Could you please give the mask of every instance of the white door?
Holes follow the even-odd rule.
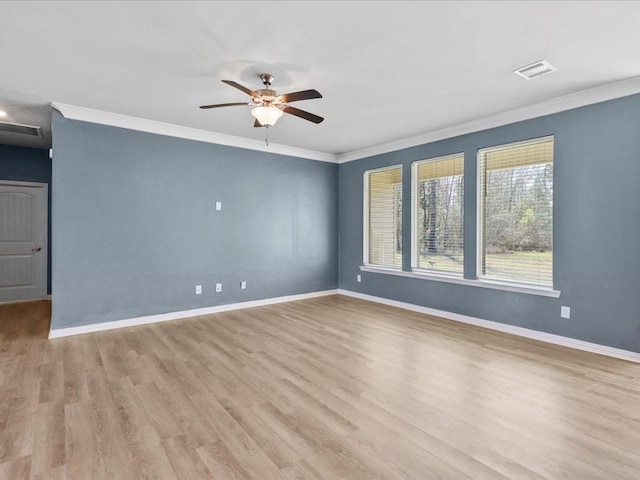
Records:
[[[0,181],[0,302],[7,302],[32,299],[41,299],[46,297],[47,262],[47,185],[36,183]]]

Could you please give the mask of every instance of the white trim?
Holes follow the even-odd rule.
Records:
[[[43,293],[42,299],[46,299],[48,287],[48,274],[49,246],[48,242],[49,232],[48,225],[49,227],[49,185],[46,183],[41,183],[43,189],[44,203],[44,210],[42,230],[43,234],[41,241],[42,250],[41,251],[43,258],[43,265],[41,275],[42,275]]]
[[[462,280],[469,281],[463,278],[463,273],[454,272],[448,271],[444,271],[432,270],[416,267],[412,267],[411,273],[412,273],[420,277],[418,278],[426,277],[427,279],[440,280],[446,281],[449,279],[453,280],[452,283],[460,283],[455,280]]]
[[[476,326],[531,339],[593,353],[637,363],[640,363],[640,353],[593,343],[562,336],[497,322],[431,308],[369,295],[342,289],[338,289],[338,294],[382,304],[458,322]]]
[[[268,148],[260,141],[229,135],[107,112],[55,102],[51,105],[67,118],[200,141],[280,154],[334,163],[343,163],[433,142],[556,113],[640,93],[640,76],[636,76],[530,105],[469,121],[413,136],[344,153],[338,155],[277,144],[271,144]]]
[[[382,266],[367,264],[365,264],[358,267],[362,271],[374,273],[386,274],[400,276],[405,276],[405,272],[399,267]]]
[[[369,261],[369,174],[367,170],[363,174],[363,209],[362,207],[363,215],[363,263],[366,265]]]
[[[417,225],[419,220],[418,217],[417,195],[418,189],[418,172],[419,162],[415,161],[411,163],[411,223],[410,227],[411,233],[411,265],[412,269],[418,266],[418,249],[417,240],[418,230]]]
[[[337,163],[344,163],[385,153],[401,150],[407,148],[484,130],[577,108],[610,100],[640,93],[640,76],[630,78],[555,98],[542,102],[499,113],[474,120],[413,136],[337,155]]]
[[[132,318],[95,324],[72,327],[50,330],[48,339],[50,339],[96,332],[128,327],[168,321],[235,310],[250,308],[307,299],[332,295],[337,294],[337,289],[329,290],[257,300],[181,311]]]
[[[481,162],[484,167],[484,163],[480,161],[481,155],[479,150],[476,154],[476,206],[475,210],[476,220],[476,234],[475,251],[476,255],[475,262],[475,274],[478,278],[483,270],[482,262],[484,261],[483,249],[484,247],[484,233],[485,227],[484,206],[484,188],[480,184],[482,176],[481,167]]]
[[[52,107],[59,111],[65,118],[99,124],[192,140],[272,153],[332,163],[338,163],[334,154],[310,150],[279,144],[270,143],[268,147],[261,141],[188,127],[135,117],[87,108],[56,102],[51,102]]]
[[[358,268],[366,272],[391,275],[412,278],[424,280],[435,281],[492,289],[557,298],[561,296],[561,291],[525,284],[521,285],[496,281],[485,279],[468,279],[444,273],[428,273],[424,270],[408,272],[404,271],[385,268],[374,267],[367,265],[363,265]]]

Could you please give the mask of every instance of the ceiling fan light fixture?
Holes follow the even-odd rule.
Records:
[[[280,95],[277,91],[271,89],[270,86],[274,79],[272,75],[268,74],[262,74],[261,78],[265,87],[264,89],[252,90],[231,80],[222,80],[222,82],[251,96],[252,100],[248,103],[240,102],[206,105],[200,106],[200,109],[213,109],[221,107],[240,106],[248,106],[252,107],[251,114],[255,118],[254,127],[269,127],[274,126],[279,118],[285,113],[316,124],[323,122],[324,118],[294,107],[290,106],[289,103],[298,101],[322,98],[322,95],[316,89],[310,89],[302,91],[292,92]]]
[[[251,113],[257,120],[262,126],[273,126],[277,121],[283,114],[283,111],[278,108],[274,106],[257,106],[251,110]]]

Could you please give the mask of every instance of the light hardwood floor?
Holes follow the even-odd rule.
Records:
[[[39,302],[0,306],[0,480],[149,479],[438,479],[640,479],[640,365],[567,349],[345,297],[335,296],[47,341],[49,302]]]

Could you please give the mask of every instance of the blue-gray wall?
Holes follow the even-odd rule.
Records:
[[[47,273],[47,292],[51,294],[51,196],[52,192],[51,185],[51,162],[49,158],[48,150],[20,147],[0,144],[0,180],[8,180],[46,183],[49,185],[48,218],[48,243],[49,247]]]
[[[70,120],[53,113],[53,282],[52,329],[273,297],[337,288],[337,200],[338,166],[334,164],[174,138]],[[203,285],[203,295],[194,295],[195,284]],[[215,282],[223,282],[223,293],[215,293]],[[222,211],[215,211],[215,201],[222,201]],[[248,290],[239,290],[242,280],[247,281]]]
[[[614,347],[640,352],[640,185],[640,94],[539,118],[342,164],[339,168],[339,222],[340,288],[428,307],[547,332]],[[546,135],[555,135],[554,185],[554,287],[562,292],[559,299],[425,280],[362,272],[358,268],[362,263],[363,225],[363,172],[368,169],[397,164],[403,164],[403,229],[404,270],[410,270],[410,185],[411,161],[460,152],[465,152],[465,277],[475,279],[476,243],[476,155],[479,148],[529,139]],[[571,319],[560,319],[560,305],[571,306]],[[355,282],[357,273],[362,273],[362,283]]]
[[[132,131],[68,120],[54,113],[53,208],[53,329],[243,301],[330,289],[336,287],[630,350],[640,352],[640,299],[637,284],[640,274],[640,187],[640,95],[637,95],[338,165]],[[562,292],[560,299],[424,280],[362,272],[362,183],[364,170],[401,163],[404,169],[404,205],[410,205],[410,162],[461,151],[465,152],[465,275],[472,279],[475,265],[476,152],[480,148],[544,136],[555,135],[554,198],[554,287]],[[410,210],[405,208],[403,222],[404,270],[410,268]],[[560,305],[571,306],[571,319],[560,319]],[[223,293],[214,293],[215,282],[224,282]],[[194,285],[203,284],[203,295],[194,295]],[[249,282],[246,292],[239,289],[241,279]],[[215,201],[223,201],[223,210],[215,212]],[[356,274],[362,273],[363,283],[356,283]]]

